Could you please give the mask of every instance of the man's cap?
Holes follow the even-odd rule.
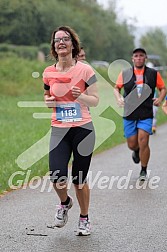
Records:
[[[133,50],[133,54],[139,51],[144,52],[142,53],[147,54],[144,48],[136,48]]]

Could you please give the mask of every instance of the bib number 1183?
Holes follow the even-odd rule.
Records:
[[[60,104],[58,105],[57,103],[56,110],[56,118],[58,121],[67,122],[71,122],[80,121],[82,120],[80,104],[78,103],[70,103],[68,104]]]

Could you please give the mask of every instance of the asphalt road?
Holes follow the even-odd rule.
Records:
[[[123,144],[94,157],[92,161],[89,181],[91,188],[91,194],[90,215],[92,227],[92,232],[91,236],[85,237],[79,237],[75,236],[78,221],[79,209],[73,187],[69,189],[70,194],[74,199],[74,206],[69,212],[69,220],[66,226],[62,229],[52,228],[54,217],[56,204],[58,204],[58,199],[53,190],[50,191],[49,180],[41,180],[38,187],[34,184],[24,189],[16,190],[7,194],[0,199],[0,251],[7,252],[25,252],[29,251],[54,252],[111,252],[167,252],[167,124],[158,128],[157,134],[150,137],[151,156],[148,169],[150,170],[149,181],[142,185],[138,183],[138,177],[140,169],[140,165],[134,164],[131,158],[131,151]],[[48,181],[44,187],[44,181]],[[33,186],[38,188],[32,190]]]

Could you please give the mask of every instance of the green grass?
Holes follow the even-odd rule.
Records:
[[[32,115],[34,111],[34,108],[20,108],[17,106],[17,102],[24,99],[24,97],[9,97],[1,96],[1,130],[0,134],[1,144],[0,170],[0,191],[8,189],[8,180],[11,174],[18,170],[22,170],[18,166],[15,161],[20,154],[34,143],[44,135],[45,135],[47,131],[50,126],[50,121],[39,121],[32,118]],[[43,175],[47,170],[48,166],[46,156],[44,158],[31,167],[30,168],[32,171],[31,175]],[[27,98],[32,99],[29,95]],[[36,98],[40,98],[38,95]]]
[[[25,170],[22,170],[18,165],[16,161],[19,155],[21,154],[46,135],[50,128],[50,119],[33,119],[33,112],[50,112],[50,110],[46,108],[22,108],[17,106],[18,101],[43,101],[43,92],[42,71],[48,63],[42,63],[35,61],[30,61],[13,56],[4,58],[1,62],[2,66],[1,76],[0,115],[1,113],[0,125],[1,129],[0,134],[1,144],[0,167],[0,190],[1,194],[4,190],[9,190],[8,181],[11,175],[15,172],[19,171],[22,173],[13,179],[13,184],[18,185],[18,179],[25,181],[24,180],[29,169],[30,175],[29,180],[35,176],[44,176],[48,171],[48,154],[45,155],[32,165]],[[98,83],[100,98],[100,102],[97,108],[91,108],[92,115],[96,132],[98,148],[96,148],[94,154],[96,154],[113,147],[125,141],[123,134],[121,111],[117,106],[114,99],[112,85],[105,80],[108,79],[107,74],[103,69],[103,72],[99,72],[106,78],[104,80],[97,72],[99,82]],[[43,143],[31,152],[32,159],[40,154],[41,150],[47,148],[47,143]],[[166,123],[166,117],[159,108],[158,117],[158,124]],[[40,73],[40,77],[36,79],[32,78],[31,74],[36,71]]]

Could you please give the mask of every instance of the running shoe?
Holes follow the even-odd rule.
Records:
[[[80,218],[79,220],[78,229],[76,235],[79,236],[86,236],[90,235],[90,230],[91,230],[90,226],[90,222],[89,219],[85,218]]]
[[[156,127],[154,127],[156,126],[152,127],[152,133],[155,134],[156,132]]]
[[[139,151],[138,149],[137,151],[133,151],[132,156],[132,160],[133,158],[134,163],[138,164],[140,162]]]
[[[147,171],[143,170],[142,169],[139,176],[139,180],[142,181],[146,181],[147,179]]]
[[[67,223],[68,219],[68,211],[73,205],[73,200],[70,196],[70,201],[68,205],[61,205],[63,204],[58,205],[58,207],[57,211],[55,215],[55,227],[62,228]]]

